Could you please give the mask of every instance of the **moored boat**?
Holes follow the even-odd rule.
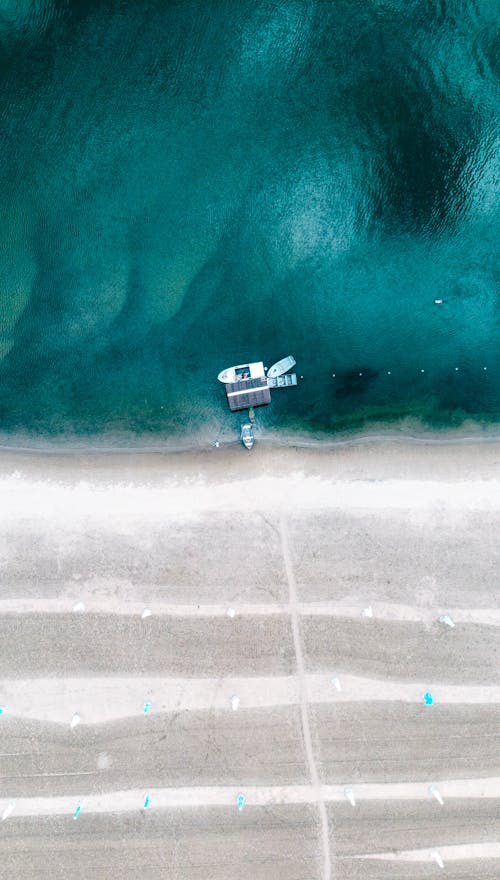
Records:
[[[262,361],[260,362],[254,362],[235,366],[224,369],[218,375],[218,380],[225,384],[229,384],[238,382],[249,379],[265,378],[264,365]]]
[[[246,449],[250,450],[253,446],[255,441],[252,424],[247,423],[241,426],[241,432],[240,434],[241,440]]]
[[[292,368],[296,363],[295,359],[290,355],[280,360],[274,364],[269,368],[267,372],[267,376],[271,378],[275,378],[282,375]]]
[[[288,387],[297,386],[297,374],[294,373],[290,374],[281,375],[276,377],[267,377],[267,383],[269,388],[283,388]]]

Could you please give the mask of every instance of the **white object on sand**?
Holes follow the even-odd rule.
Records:
[[[342,687],[340,681],[338,677],[335,677],[331,679],[332,686],[333,685],[338,692],[342,692]]]
[[[455,624],[453,620],[448,614],[443,614],[445,615],[441,615],[438,619],[439,622],[445,624],[450,627],[455,627]]]
[[[371,606],[366,607],[368,608],[363,609],[362,614],[362,616],[368,618],[372,618],[373,616],[373,610]]]
[[[345,788],[344,791],[345,796],[349,801],[352,806],[355,807],[356,803],[353,792],[351,788]]]
[[[228,608],[227,612],[227,616],[232,619],[235,617],[235,609],[231,607],[232,608]]]
[[[234,695],[230,698],[230,701],[233,711],[236,711],[238,707],[240,702],[240,698],[238,696]]]
[[[152,611],[148,608],[147,608],[145,609],[144,609],[141,615],[141,619],[145,619],[151,616],[152,615]]]
[[[75,612],[82,612],[85,610],[85,606],[83,602],[79,602],[74,605],[73,610]]]
[[[443,799],[436,785],[431,785],[429,788],[429,793],[437,800],[440,805],[443,805],[444,803]]]
[[[75,713],[72,718],[71,722],[70,723],[70,727],[71,729],[76,727],[80,722],[80,715],[77,713]]]
[[[442,858],[439,852],[435,851],[431,853],[432,857],[436,862],[440,868],[444,868],[444,863]]]
[[[15,805],[14,802],[10,802],[4,810],[2,814],[1,821],[5,821],[11,814],[14,809]]]

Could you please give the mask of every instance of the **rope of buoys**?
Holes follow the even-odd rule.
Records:
[[[337,373],[331,373],[332,379],[338,379],[342,380],[344,378],[342,374],[337,375]],[[461,370],[461,367],[453,367],[453,372],[458,374]],[[419,372],[424,374],[428,371],[424,367],[420,367]],[[392,376],[392,370],[385,370],[386,376]],[[489,367],[483,366],[483,372],[487,372]],[[364,373],[362,372],[358,372],[358,376],[363,377]],[[305,377],[301,376],[300,378],[302,379]]]
[[[460,371],[460,367],[456,366],[453,368],[455,373],[456,372]],[[387,370],[385,374],[389,376],[393,374],[391,370]],[[420,373],[424,374],[427,370],[424,368],[420,368]],[[482,370],[487,372],[488,368],[488,367],[483,365]],[[337,374],[332,372],[331,377],[333,378],[337,378]],[[358,376],[362,377],[363,376],[363,372],[358,372]],[[303,379],[303,376],[299,377]]]

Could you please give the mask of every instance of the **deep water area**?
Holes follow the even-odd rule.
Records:
[[[497,111],[499,5],[489,0],[101,0],[36,2],[0,0],[0,177],[2,198],[0,256],[0,432],[11,437],[96,437],[104,433],[190,438],[235,424],[216,373],[233,364],[262,359],[268,365],[291,352],[297,360],[298,388],[273,392],[271,405],[257,413],[262,425],[274,430],[332,433],[411,417],[431,426],[496,423],[500,413],[500,304]]]

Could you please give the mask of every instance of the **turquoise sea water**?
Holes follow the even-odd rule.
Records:
[[[303,377],[297,389],[274,392],[271,406],[259,411],[260,424],[273,429],[334,432],[409,416],[434,426],[458,425],[466,418],[492,424],[500,414],[500,343],[498,167],[496,128],[499,4],[486,0],[111,0],[0,1],[0,175],[2,198],[0,257],[0,431],[4,436],[59,437],[144,434],[159,438],[196,437],[204,424],[214,436],[241,421],[229,412],[217,371],[234,363],[263,359],[267,365],[291,352]]]

